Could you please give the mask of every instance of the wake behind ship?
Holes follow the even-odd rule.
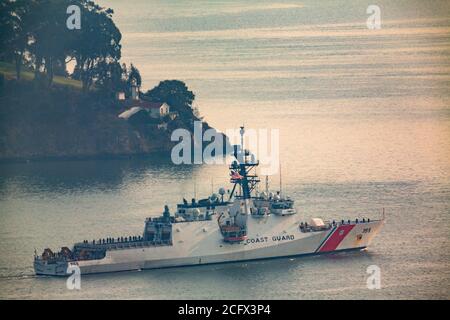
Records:
[[[324,221],[318,217],[306,222],[300,220],[294,207],[294,201],[278,192],[257,192],[257,187],[260,181],[256,173],[256,168],[259,164],[249,152],[243,148],[244,127],[241,127],[241,146],[235,146],[234,155],[236,159],[230,166],[232,189],[228,194],[222,187],[219,191],[219,195],[213,194],[207,199],[187,201],[177,205],[177,212],[172,216],[167,205],[161,216],[146,219],[143,235],[114,238],[110,237],[102,239],[77,243],[70,249],[64,246],[57,254],[47,247],[41,255],[34,255],[34,270],[37,275],[69,276],[68,267],[78,266],[82,274],[137,270],[253,260],[329,253],[364,249],[369,245],[384,223],[384,218],[380,220],[363,219],[332,221]]]

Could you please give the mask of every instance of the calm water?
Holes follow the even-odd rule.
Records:
[[[89,276],[82,277],[82,291],[67,291],[64,279],[34,278],[32,271],[33,248],[58,247],[85,239],[141,233],[145,217],[159,213],[165,203],[175,204],[183,197],[191,198],[196,182],[198,195],[211,193],[211,176],[214,189],[225,184],[228,172],[224,166],[175,166],[160,158],[128,160],[56,162],[0,165],[0,298],[163,299],[174,298],[215,299],[226,298],[351,299],[450,298],[450,27],[450,5],[445,1],[430,4],[420,1],[377,1],[382,13],[382,30],[373,31],[366,28],[366,8],[372,1],[288,1],[284,2],[248,1],[126,1],[110,0],[101,2],[115,9],[115,19],[123,34],[123,58],[139,67],[146,87],[151,87],[163,79],[182,79],[197,95],[196,103],[206,121],[220,130],[237,127],[244,122],[248,128],[276,128],[280,130],[284,188],[296,201],[299,213],[305,219],[317,216],[334,219],[362,216],[378,217],[384,206],[387,214],[387,225],[367,252],[327,256]],[[373,264],[378,265],[382,273],[382,290],[366,289],[366,267]]]

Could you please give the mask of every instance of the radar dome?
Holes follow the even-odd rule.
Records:
[[[221,187],[219,190],[219,194],[223,196],[224,194],[225,196],[226,192],[225,188]]]
[[[200,213],[200,210],[198,208],[194,208],[196,209],[193,209],[193,215],[194,217],[198,217]]]

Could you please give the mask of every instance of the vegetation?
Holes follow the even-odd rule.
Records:
[[[70,87],[75,89],[82,90],[82,85],[81,81],[76,80],[63,76],[55,76],[53,80],[53,84]],[[4,79],[9,80],[16,79],[16,72],[15,67],[13,64],[0,61],[0,74],[4,76]],[[32,81],[35,76],[33,70],[25,70],[21,71],[20,79],[27,81]]]
[[[119,118],[120,106],[116,100],[104,97],[101,91],[93,91],[85,95],[80,89],[67,86],[54,85],[50,90],[42,90],[38,92],[34,89],[36,85],[31,81],[6,81],[0,89],[0,161],[14,161],[42,159],[72,159],[83,158],[116,157],[155,153],[165,153],[171,149],[170,133],[158,129],[156,125],[130,123]]]
[[[127,72],[119,62],[121,55],[121,33],[112,20],[113,11],[99,6],[92,1],[81,0],[4,0],[0,2],[0,28],[2,32],[0,38],[0,60],[14,64],[16,77],[20,81],[24,67],[34,73],[33,80],[44,82],[50,87],[54,83],[55,75],[64,76],[69,76],[73,79],[81,81],[83,91],[89,91],[94,85],[109,92],[124,88],[128,80],[124,76]],[[70,5],[77,5],[80,9],[81,29],[70,30],[66,24],[68,18],[67,9]],[[74,63],[73,73],[69,74],[67,68],[68,63]]]
[[[119,91],[123,91],[129,96],[131,92],[131,86],[135,85],[140,88],[142,84],[142,80],[139,70],[132,64],[128,67],[124,64],[120,64],[122,35],[112,19],[113,13],[112,9],[102,7],[89,0],[1,0],[0,5],[0,28],[2,32],[0,36],[0,72],[10,79],[14,72],[17,80],[24,79],[44,83],[50,88],[54,83],[80,86],[85,93],[94,87],[105,94],[110,96]],[[145,96],[152,101],[167,102],[182,115],[191,114],[192,103],[195,97],[183,82],[175,80],[161,82],[156,88],[147,92]],[[80,10],[80,28],[71,30],[67,26],[68,17],[67,8],[72,5],[76,5]],[[68,64],[73,66],[69,72]]]
[[[115,98],[116,92],[124,92],[129,98],[132,86],[142,87],[142,79],[139,71],[132,63],[128,66],[121,62],[121,33],[112,20],[113,10],[99,6],[90,0],[0,0],[0,160],[98,156],[130,155],[171,150],[170,131],[180,128],[193,129],[193,121],[200,119],[193,105],[195,96],[182,81],[174,80],[161,81],[159,85],[143,94],[140,98],[154,102],[167,102],[179,116],[174,119],[152,119],[144,113],[133,121],[124,121],[117,116],[127,104],[120,103]],[[70,30],[66,24],[68,18],[67,9],[70,5],[77,5],[81,12],[81,29]],[[167,130],[157,129],[160,122],[167,122]],[[205,122],[204,129],[210,128]]]

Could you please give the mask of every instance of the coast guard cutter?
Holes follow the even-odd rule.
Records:
[[[244,127],[241,127],[241,146],[235,146],[234,153],[235,161],[229,166],[233,189],[227,194],[222,187],[218,195],[214,194],[207,199],[187,201],[177,205],[177,211],[173,216],[166,205],[161,216],[147,218],[142,235],[115,238],[111,237],[77,243],[70,249],[64,246],[58,253],[46,248],[41,255],[34,256],[34,270],[37,275],[67,276],[69,267],[78,266],[82,274],[86,274],[184,266],[296,256],[331,253],[353,250],[361,250],[367,247],[384,224],[384,216],[382,220],[363,219],[332,221],[325,221],[319,218],[313,218],[308,222],[302,221],[294,207],[294,201],[284,196],[279,192],[275,194],[267,192],[257,193],[256,188],[260,181],[256,173],[258,162],[243,146]]]

